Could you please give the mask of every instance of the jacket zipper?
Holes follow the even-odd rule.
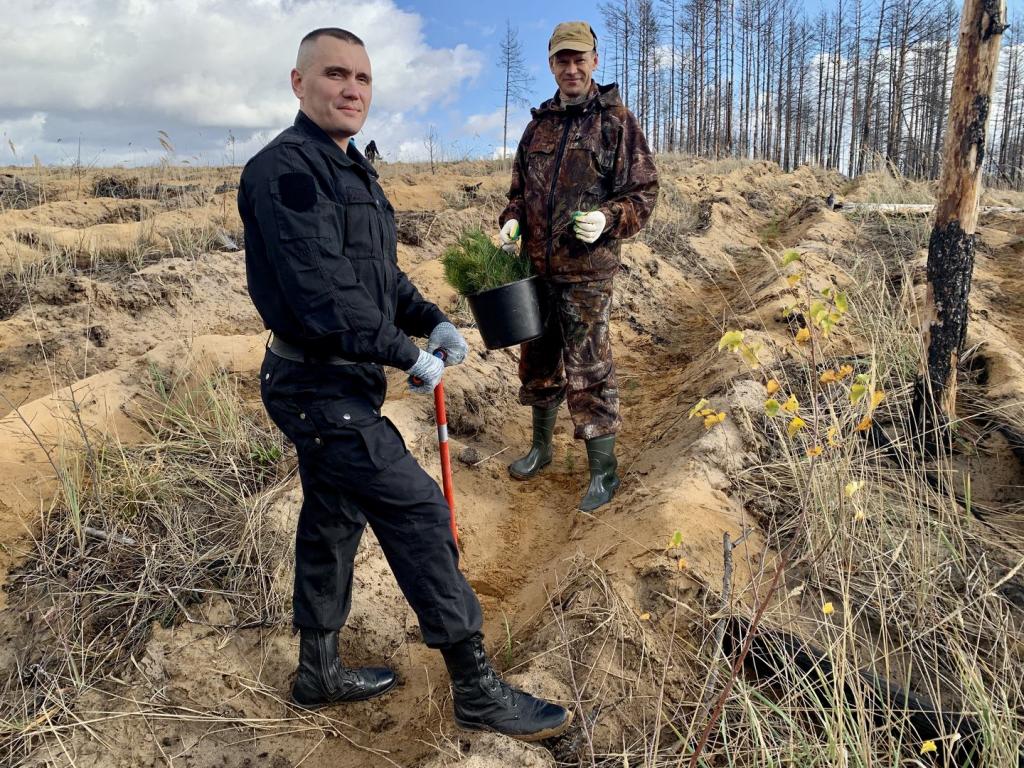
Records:
[[[551,276],[551,259],[553,247],[553,217],[554,199],[560,167],[563,158],[565,145],[569,134],[572,118],[567,115],[561,139],[558,147],[548,202],[548,239],[545,259],[547,275]]]

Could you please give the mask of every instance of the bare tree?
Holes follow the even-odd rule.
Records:
[[[444,161],[444,155],[442,142],[436,126],[430,123],[427,134],[424,138],[424,146],[427,151],[431,169],[431,173],[436,173],[436,164]]]
[[[955,418],[956,375],[959,358],[966,336],[969,297],[974,263],[975,236],[982,169],[986,153],[987,122],[999,60],[999,48],[1006,17],[1005,0],[965,0],[961,20],[949,115],[949,127],[937,200],[935,224],[930,239],[927,266],[928,289],[924,308],[923,337],[927,355],[915,395],[916,422],[924,434],[933,425],[944,427]]]
[[[504,71],[504,102],[503,125],[502,159],[507,157],[507,140],[510,104],[528,105],[533,78],[526,68],[523,57],[521,44],[518,38],[518,29],[511,26],[510,21],[506,20],[506,33],[500,41],[500,58],[497,65]]]

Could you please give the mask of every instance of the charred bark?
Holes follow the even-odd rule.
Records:
[[[930,239],[927,267],[928,291],[924,309],[922,335],[926,353],[916,386],[914,406],[915,422],[926,448],[934,443],[948,424],[955,420],[956,378],[957,366],[967,331],[968,305],[974,261],[975,233],[985,149],[986,128],[998,61],[1000,38],[1005,26],[1005,0],[965,0],[960,29],[949,114],[949,129],[946,139],[934,228]]]

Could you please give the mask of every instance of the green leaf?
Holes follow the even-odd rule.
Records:
[[[705,398],[701,398],[689,411],[688,418],[693,418],[709,405],[709,401]]]
[[[867,387],[865,384],[857,383],[852,385],[850,391],[850,400],[852,404],[856,404],[867,394]]]
[[[676,530],[670,540],[670,548],[677,548],[681,546],[683,538],[680,530]]]
[[[842,313],[846,313],[849,307],[848,302],[848,298],[845,293],[836,291],[834,298],[836,308]]]
[[[720,351],[727,348],[731,351],[735,351],[743,341],[744,336],[742,331],[733,330],[725,333],[721,338],[718,344],[718,350]]]
[[[739,346],[738,351],[748,365],[755,368],[760,365],[756,352],[760,345],[756,344],[749,345],[747,344],[743,344]]]
[[[827,314],[827,309],[824,303],[820,301],[816,301],[812,303],[809,311],[809,315],[815,324],[820,324],[822,320]]]
[[[766,414],[770,417],[776,417],[780,411],[781,407],[780,403],[775,398],[771,398],[765,401],[765,408]]]
[[[784,267],[801,259],[800,253],[794,250],[790,250],[785,252],[782,259],[782,266]]]

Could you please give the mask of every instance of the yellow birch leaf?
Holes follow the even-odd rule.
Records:
[[[822,606],[822,611],[824,615],[829,616],[833,614],[835,610],[834,606],[832,602],[825,602]]]
[[[651,616],[652,615],[648,612],[644,612],[639,615],[639,619],[642,621],[646,621],[650,620]]]
[[[807,453],[809,458],[814,458],[821,455],[824,449],[821,445],[817,445],[810,449],[809,449]]]
[[[844,493],[847,498],[851,498],[859,492],[864,485],[864,481],[850,481],[844,487]]]
[[[684,558],[681,557],[677,559],[677,569],[681,571],[686,569],[689,566]]]
[[[865,512],[861,509],[857,509],[854,514],[853,518],[855,522],[862,522],[865,518]]]
[[[837,427],[833,426],[827,430],[828,443],[830,447],[835,447],[839,444],[836,438],[838,431]]]
[[[805,343],[810,340],[811,335],[810,330],[806,327],[802,327],[797,333],[795,338],[798,343]]]
[[[802,278],[802,273],[797,273],[787,276],[786,280],[789,287],[794,287],[799,283]]]
[[[885,393],[881,390],[874,390],[872,393],[870,405],[868,410],[873,410],[883,401],[885,397]]]
[[[937,753],[938,750],[936,742],[933,740],[927,740],[923,742],[920,750],[920,754],[923,755],[931,753]]]
[[[704,420],[705,429],[710,429],[725,420],[726,415],[723,411],[718,413],[707,416]]]
[[[773,378],[766,385],[767,394],[771,396],[780,390],[781,386],[777,380]]]
[[[849,307],[847,295],[843,292],[836,291],[834,295],[834,300],[836,307],[840,313],[846,313]]]
[[[853,367],[847,364],[843,364],[839,369],[837,379],[842,380],[846,378],[853,373]]]
[[[872,420],[870,416],[866,415],[857,425],[854,430],[862,432],[866,431],[870,428],[872,424]]]
[[[835,370],[829,369],[822,374],[819,379],[820,383],[824,384],[828,384],[837,382],[838,380],[837,372]]]
[[[689,411],[689,418],[693,418],[709,405],[709,401],[705,398],[701,398]]]
[[[783,404],[782,409],[789,413],[794,414],[799,410],[799,404],[795,396],[791,394],[784,405]]]
[[[806,426],[806,422],[799,417],[794,417],[787,426],[787,435],[791,438],[801,429]]]

